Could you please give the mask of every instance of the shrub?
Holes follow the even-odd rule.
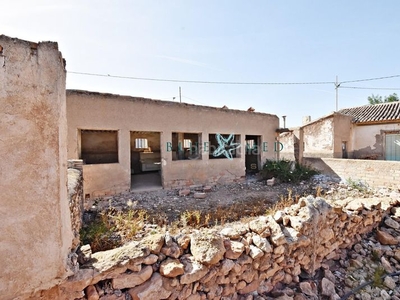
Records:
[[[306,165],[302,165],[296,162],[285,159],[275,160],[271,160],[267,159],[262,168],[261,173],[264,179],[270,179],[274,177],[278,179],[282,182],[288,182],[295,183],[304,180],[308,180],[313,176],[319,173],[319,172]]]

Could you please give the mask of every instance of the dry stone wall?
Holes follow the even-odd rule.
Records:
[[[82,165],[78,164],[74,161],[68,161],[68,194],[70,210],[71,218],[71,222],[72,230],[74,237],[72,244],[72,250],[79,246],[80,242],[80,230],[82,226],[82,217],[84,209],[83,196],[83,184]]]
[[[302,199],[294,205],[272,215],[259,217],[247,223],[234,223],[219,229],[206,229],[174,235],[154,232],[140,241],[135,241],[120,248],[92,254],[88,251],[81,254],[79,260],[82,264],[77,272],[58,288],[58,297],[65,299],[124,299],[128,293],[133,299],[237,299],[252,292],[267,293],[279,282],[287,283],[298,282],[300,273],[305,272],[312,275],[326,259],[339,259],[340,249],[350,247],[361,239],[361,234],[369,232],[379,224],[386,213],[390,208],[399,204],[397,200],[386,198],[355,199],[351,198],[330,203],[323,199],[310,196]]]

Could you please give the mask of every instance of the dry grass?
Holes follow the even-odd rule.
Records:
[[[237,221],[247,222],[253,218],[262,215],[269,214],[273,214],[277,211],[297,203],[300,196],[298,195],[292,196],[292,189],[288,189],[287,195],[281,195],[280,200],[273,204],[263,199],[256,199],[233,204],[228,206],[220,206],[206,211],[194,210],[187,210],[181,213],[178,219],[170,221],[164,212],[151,213],[144,210],[139,210],[129,209],[125,211],[116,211],[111,205],[106,211],[99,213],[94,221],[83,228],[81,232],[81,238],[84,243],[90,243],[94,252],[111,249],[137,238],[137,234],[143,232],[146,224],[154,224],[161,228],[167,229],[172,233],[177,233],[183,228],[198,228],[215,226]]]

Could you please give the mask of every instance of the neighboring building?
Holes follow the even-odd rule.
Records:
[[[84,193],[86,198],[108,195],[129,190],[136,175],[148,173],[159,174],[162,187],[167,188],[181,187],[197,184],[211,184],[242,181],[246,173],[257,171],[265,160],[276,158],[277,154],[274,149],[279,121],[278,117],[270,114],[194,105],[174,102],[73,90],[67,90],[68,152],[68,159],[83,159]]]
[[[303,162],[307,162],[308,159],[315,158],[342,158],[365,159],[400,161],[400,102],[393,102],[374,105],[368,105],[340,110],[294,129],[289,133],[284,133],[280,135],[280,142],[284,144],[284,149],[280,154],[281,157],[292,158],[297,158]]]
[[[400,102],[392,102],[373,105],[369,105],[340,110],[339,113],[352,117],[353,131],[353,158],[400,161]]]

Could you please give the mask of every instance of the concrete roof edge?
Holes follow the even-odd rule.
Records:
[[[279,117],[276,115],[267,113],[241,110],[237,109],[232,109],[215,107],[211,106],[200,105],[185,103],[154,99],[151,98],[137,97],[127,95],[123,95],[108,93],[95,92],[91,91],[72,89],[67,89],[66,92],[67,96],[68,94],[89,95],[111,97],[119,98],[127,100],[136,101],[145,101],[152,102],[158,104],[165,104],[179,106],[183,106],[196,108],[203,109],[211,109],[223,112],[232,112],[248,114],[252,114],[268,116],[277,118],[279,121]]]

